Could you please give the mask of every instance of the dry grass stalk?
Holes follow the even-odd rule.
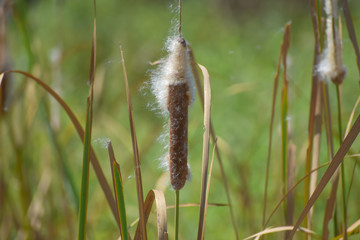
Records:
[[[211,124],[210,126],[211,106],[211,91],[210,80],[209,75],[207,69],[203,66],[199,64],[204,77],[204,123],[205,131],[203,137],[202,172],[201,198],[200,203],[200,212],[198,232],[198,240],[204,239],[205,226],[206,210],[206,204],[208,200],[207,180],[208,176],[209,149],[210,135],[210,130]],[[210,175],[209,178],[210,181]]]

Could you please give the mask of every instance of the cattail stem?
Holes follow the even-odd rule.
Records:
[[[175,209],[175,238],[173,239],[178,240],[179,226],[179,192],[181,191],[177,190],[176,191]]]
[[[178,31],[180,38],[181,36],[181,26],[182,28],[181,19],[181,0],[179,0],[179,4],[178,2],[179,6],[179,22]]]

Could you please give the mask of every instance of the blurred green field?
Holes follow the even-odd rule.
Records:
[[[291,20],[291,39],[288,57],[289,99],[289,115],[293,141],[296,146],[296,180],[304,175],[314,42],[309,1],[284,1],[184,0],[182,10],[182,29],[184,38],[191,44],[197,61],[209,70],[212,90],[212,118],[228,181],[240,239],[247,237],[262,230],[262,218],[265,176],[273,84],[285,24]],[[161,159],[167,150],[159,138],[166,133],[166,120],[154,109],[155,99],[146,85],[154,68],[150,63],[165,57],[164,43],[171,32],[176,18],[173,1],[125,1],[97,0],[97,50],[92,143],[107,179],[111,183],[111,174],[105,141],[111,139],[123,177],[128,218],[130,224],[138,218],[136,187],[129,123],[119,44],[123,46],[132,97],[135,123],[138,136],[144,194],[154,188],[164,191],[167,205],[174,205],[175,193],[170,187],[167,173],[161,166]],[[8,109],[1,124],[0,141],[0,239],[23,239],[20,230],[31,232],[30,239],[74,239],[77,234],[78,203],[63,172],[63,160],[68,167],[79,193],[83,146],[72,124],[64,112],[44,91],[20,75],[11,74],[12,89]],[[38,0],[28,1],[12,1],[6,19],[6,51],[10,69],[28,71],[54,88],[68,104],[84,126],[85,120],[94,12],[92,1]],[[200,203],[203,115],[198,97],[189,112],[189,155],[192,177],[181,192],[181,203]],[[119,231],[94,172],[91,167],[88,210],[88,239],[118,239]],[[343,130],[359,94],[359,80],[353,48],[343,23],[344,62],[348,70],[343,86]],[[282,196],[282,176],[280,118],[280,92],[279,88],[275,120],[269,189],[268,215]],[[235,239],[228,207],[208,206],[205,239]],[[47,177],[49,187],[42,199],[35,231],[26,229],[26,206],[35,195],[42,177]],[[199,213],[199,207],[187,207],[180,210],[180,239],[196,239]],[[227,203],[225,192],[217,160],[215,160],[209,199],[209,203]],[[348,225],[359,219],[359,176],[356,170],[348,207]],[[321,235],[325,203],[330,191],[329,185],[316,203],[313,230]],[[356,0],[349,1],[358,40],[360,37],[360,6]],[[295,220],[303,209],[303,183],[295,191]],[[330,95],[334,126],[334,135],[337,136],[336,94],[334,85],[330,84]],[[157,239],[155,210],[148,220],[148,239]],[[267,226],[280,226],[285,225],[281,207]],[[23,198],[18,172],[19,162],[22,169],[28,199]],[[328,162],[325,133],[323,129],[321,163]],[[168,209],[168,231],[172,240],[174,209]],[[354,161],[345,159],[347,182],[349,186]],[[352,149],[355,154],[359,152],[360,142],[356,141]],[[275,234],[267,239],[280,239],[283,234]],[[136,229],[135,225],[129,230],[132,236]],[[54,138],[60,149],[55,148]],[[337,150],[339,141],[334,141]]]

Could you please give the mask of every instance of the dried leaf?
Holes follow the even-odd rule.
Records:
[[[206,191],[207,187],[208,169],[209,153],[210,131],[210,126],[211,104],[211,91],[209,75],[207,69],[203,66],[199,64],[199,66],[202,71],[204,78],[204,103],[205,101],[204,110],[204,124],[205,130],[203,138],[202,173],[201,195],[200,204],[200,213],[199,220],[198,235],[198,239],[203,239],[203,236],[205,228],[205,213]]]
[[[148,220],[154,200],[155,200],[157,213],[158,240],[167,240],[168,238],[167,227],[167,223],[166,204],[164,195],[161,191],[152,189],[154,190],[150,190],[146,197],[144,206],[145,208],[145,217],[144,219],[146,224]],[[138,224],[135,235],[134,240],[140,240],[141,238],[141,224]]]

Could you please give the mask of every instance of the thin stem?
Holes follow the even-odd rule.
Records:
[[[183,35],[181,33],[181,24],[182,26],[181,21],[181,0],[179,0],[179,23],[178,30],[179,36]]]
[[[342,194],[341,192],[342,198],[343,218],[343,223],[344,221],[343,227],[344,239],[346,240],[347,238],[347,231],[346,233],[347,225],[347,219],[346,221],[347,215],[346,195],[345,183],[345,179],[344,162],[342,162],[340,166],[341,166],[341,182]],[[341,90],[340,85],[337,84],[336,87],[337,100],[338,110],[338,118],[339,138],[339,143],[341,146],[343,137],[342,131],[342,127],[341,108]]]
[[[173,239],[178,240],[179,224],[179,190],[176,190],[176,194],[175,209],[175,238]]]

